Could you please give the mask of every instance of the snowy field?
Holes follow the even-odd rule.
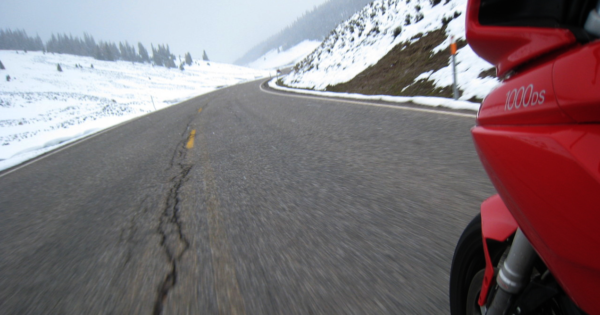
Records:
[[[247,64],[248,67],[258,69],[280,69],[293,66],[315,50],[315,49],[321,45],[321,41],[306,40],[283,52],[281,49],[274,49],[268,52],[264,55],[251,63]]]
[[[269,72],[213,62],[196,61],[190,66],[186,66],[184,71],[122,61],[114,62],[100,61],[89,57],[31,52],[0,51],[0,59],[7,70],[0,70],[0,170],[8,168],[90,134],[142,115],[176,104],[193,97],[224,87],[269,76]],[[57,63],[62,67],[62,72],[57,71]],[[7,75],[11,77],[10,81],[6,80]]]
[[[433,7],[430,1],[376,0],[345,22],[340,24],[324,42],[316,50],[300,63],[301,67],[298,72],[293,72],[282,81],[289,87],[324,90],[327,86],[347,82],[369,67],[374,65],[397,45],[406,42],[417,43],[419,35],[441,29],[443,20],[449,21],[446,30],[447,38],[445,42],[432,49],[431,53],[436,53],[449,48],[451,35],[457,40],[465,40],[465,21],[467,0],[456,0],[442,1]],[[460,99],[467,100],[473,97],[484,98],[499,82],[495,77],[478,78],[481,72],[493,66],[477,56],[468,45],[458,50],[456,58],[459,88],[465,92]],[[421,79],[431,80],[436,87],[444,87],[452,85],[452,72],[448,55],[448,66],[435,72],[427,71],[416,78],[415,82]]]

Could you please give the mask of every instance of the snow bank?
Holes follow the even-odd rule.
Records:
[[[434,107],[443,107],[458,110],[466,110],[479,111],[480,104],[467,101],[456,100],[440,97],[434,97],[418,96],[412,97],[381,95],[368,95],[348,93],[328,92],[322,91],[298,89],[283,87],[276,84],[276,78],[268,82],[269,87],[282,91],[298,93],[319,96],[333,97],[351,99],[361,100],[382,101],[396,103],[411,103]]]
[[[99,61],[89,57],[31,52],[0,51],[0,59],[7,69],[0,72],[0,171],[82,137],[141,115],[170,106],[190,98],[223,87],[268,76],[268,72],[230,65],[197,61],[186,67],[184,71],[122,61],[114,62]],[[62,67],[62,72],[57,71],[57,63]],[[5,80],[7,75],[11,77],[10,81]]]

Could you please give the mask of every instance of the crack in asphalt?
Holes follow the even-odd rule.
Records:
[[[177,283],[178,277],[178,264],[185,253],[189,249],[190,245],[189,241],[183,232],[181,218],[180,219],[181,201],[180,190],[187,180],[187,177],[194,166],[184,163],[187,151],[184,146],[184,140],[178,146],[173,156],[170,169],[175,169],[177,174],[169,180],[170,189],[164,207],[157,230],[157,232],[161,237],[160,245],[164,248],[165,253],[170,266],[170,270],[159,285],[153,311],[154,315],[162,314],[164,303],[169,293]]]

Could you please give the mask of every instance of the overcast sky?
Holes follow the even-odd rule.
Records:
[[[255,45],[275,34],[293,22],[305,12],[328,0],[216,0],[212,1],[200,0],[43,0],[3,0],[0,9],[0,29],[24,29],[30,37],[39,34],[44,42],[54,33],[70,33],[81,38],[85,31],[97,40],[118,42],[123,40],[135,45],[140,40],[149,51],[151,44],[169,44],[173,54],[182,55],[189,51],[193,58],[200,58],[204,49],[211,60],[231,63]]]

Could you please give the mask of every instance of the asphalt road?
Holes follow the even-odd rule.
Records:
[[[432,112],[271,94],[261,91],[257,81],[210,93],[108,130],[11,172],[0,174],[0,314],[449,314],[447,286],[453,249],[463,228],[477,212],[480,202],[495,192],[477,159],[469,132],[475,118]]]

